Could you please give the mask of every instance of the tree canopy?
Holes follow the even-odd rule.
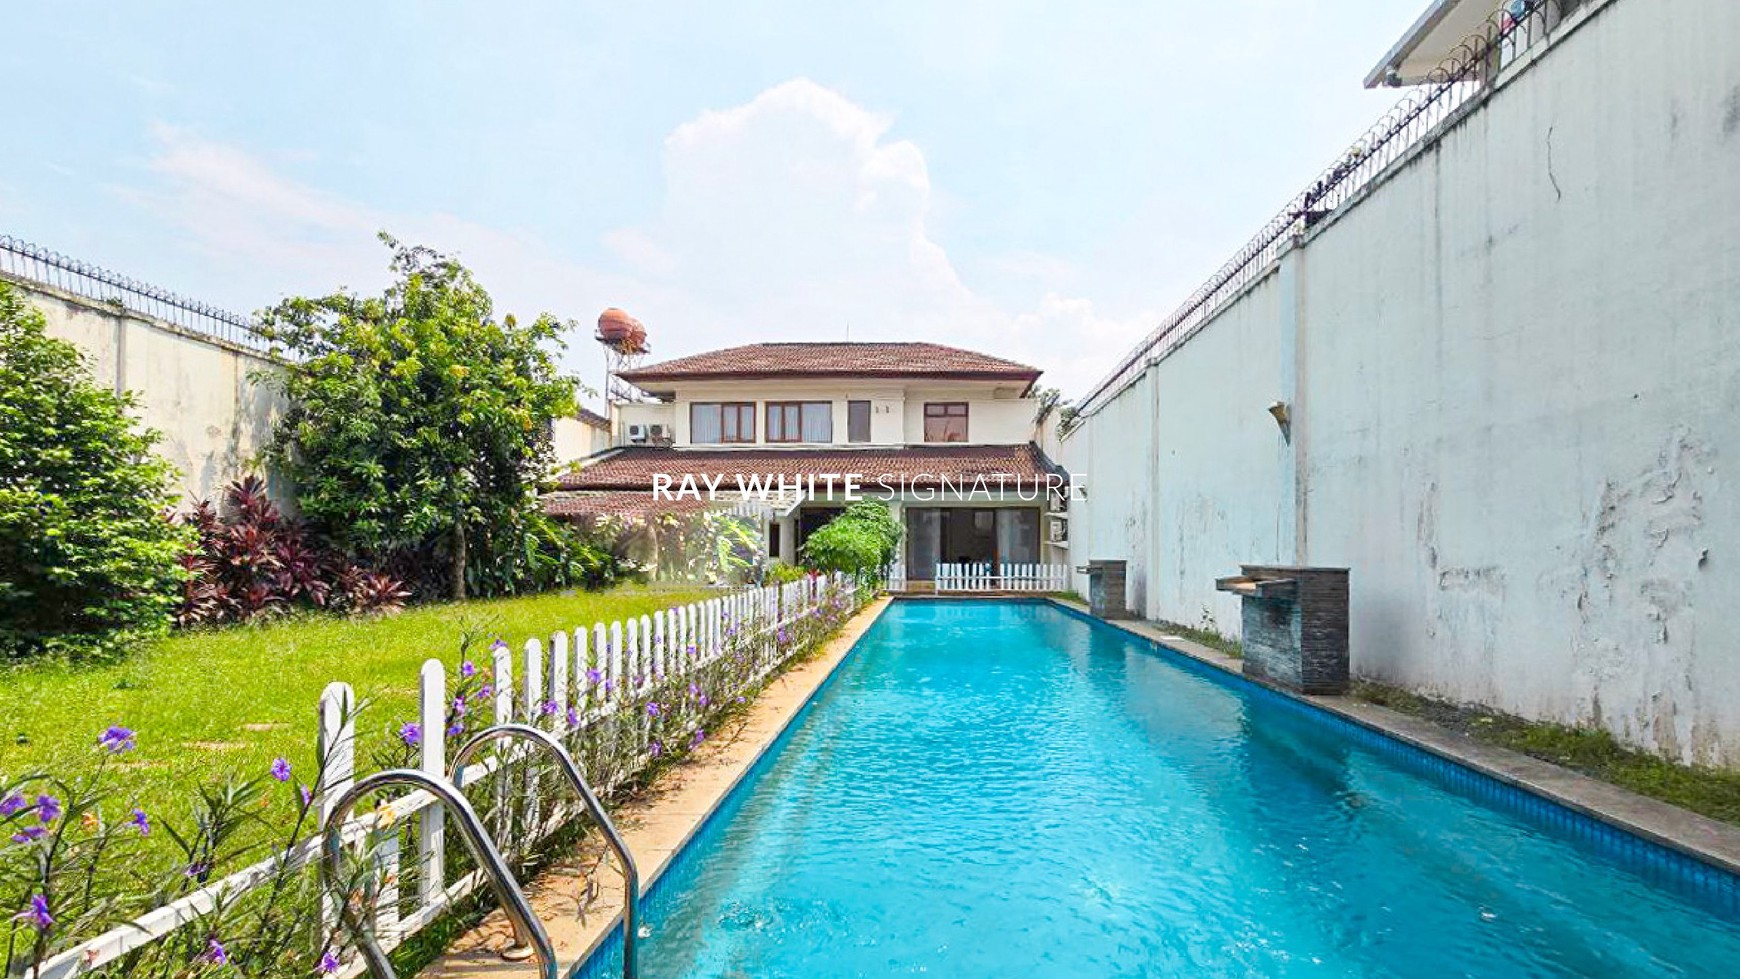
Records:
[[[300,511],[333,541],[378,562],[410,550],[441,558],[447,570],[445,587],[454,598],[472,591],[504,591],[496,571],[506,556],[524,553],[547,529],[536,498],[537,483],[550,471],[552,419],[573,413],[578,382],[559,373],[554,358],[570,325],[546,313],[526,325],[509,315],[497,317],[490,296],[463,265],[428,248],[403,245],[383,233],[382,240],[391,251],[392,284],[378,297],[340,291],[322,298],[290,298],[262,314],[264,333],[289,351],[291,363],[279,380],[291,403],[268,454],[296,482]]]

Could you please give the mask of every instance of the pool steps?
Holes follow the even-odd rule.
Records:
[[[344,891],[345,828],[359,799],[389,786],[407,786],[429,792],[446,812],[456,817],[462,835],[515,931],[516,943],[503,956],[510,959],[536,958],[540,979],[561,979],[562,973],[550,937],[490,834],[462,791],[468,761],[486,744],[516,739],[530,749],[554,754],[560,772],[575,791],[621,864],[625,891],[622,918],[622,977],[634,979],[637,973],[639,874],[631,852],[569,751],[555,737],[533,726],[506,722],[479,731],[457,751],[447,778],[414,769],[386,770],[359,779],[336,803],[324,823],[324,868],[329,888]],[[360,950],[368,972],[375,979],[398,979],[365,916],[347,901],[338,903],[340,922]],[[585,956],[570,969],[571,976],[586,964]]]

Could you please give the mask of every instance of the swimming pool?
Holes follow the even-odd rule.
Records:
[[[1730,976],[1740,962],[1740,880],[1119,631],[1044,603],[896,601],[647,895],[640,971],[649,977],[1040,976]],[[605,976],[620,968],[620,935],[602,944],[581,974]]]

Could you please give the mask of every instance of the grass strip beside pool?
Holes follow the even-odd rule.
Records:
[[[1419,717],[1483,742],[1537,758],[1713,819],[1740,825],[1740,771],[1682,765],[1622,746],[1607,731],[1530,721],[1491,710],[1446,703],[1383,684],[1357,682],[1354,696],[1401,713]]]
[[[456,663],[461,635],[470,630],[480,638],[471,656],[487,670],[489,641],[498,636],[518,648],[525,640],[592,623],[627,618],[709,597],[712,592],[626,586],[603,592],[560,592],[526,597],[436,604],[375,620],[306,615],[268,623],[180,633],[146,645],[125,661],[103,665],[23,664],[0,671],[0,774],[13,777],[37,770],[72,776],[97,763],[96,740],[109,725],[122,724],[137,731],[137,748],[116,762],[126,771],[108,780],[137,795],[128,804],[165,800],[180,806],[189,789],[235,771],[249,777],[264,775],[279,756],[290,761],[293,782],[311,781],[315,773],[315,706],[321,690],[335,679],[350,683],[365,706],[357,721],[359,767],[416,713],[418,670],[430,656]],[[295,815],[286,803],[283,817]]]

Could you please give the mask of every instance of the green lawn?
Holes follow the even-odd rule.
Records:
[[[116,760],[127,769],[111,780],[128,804],[185,806],[188,793],[176,791],[235,772],[262,775],[280,755],[291,761],[297,782],[310,780],[315,770],[315,706],[321,690],[334,679],[350,683],[365,706],[358,718],[358,767],[367,767],[371,746],[415,716],[418,670],[428,657],[457,662],[460,637],[469,629],[480,635],[479,661],[488,659],[486,645],[498,635],[518,649],[526,638],[652,611],[706,597],[704,592],[626,586],[602,593],[568,592],[521,598],[422,606],[390,618],[367,620],[315,617],[179,634],[143,647],[125,662],[97,667],[26,666],[0,670],[0,781],[30,772],[75,773],[97,760],[96,740],[111,723],[137,730],[137,749]]]

